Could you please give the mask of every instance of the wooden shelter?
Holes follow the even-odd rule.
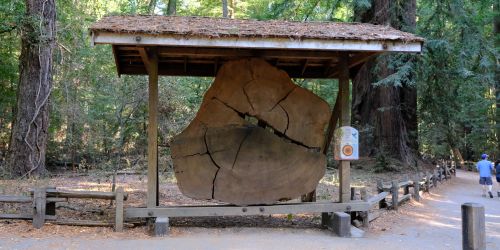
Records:
[[[90,28],[93,44],[111,44],[118,74],[141,75],[149,75],[148,169],[148,197],[147,208],[130,208],[125,211],[126,218],[137,217],[153,217],[245,215],[282,213],[354,211],[367,211],[370,205],[365,202],[350,203],[350,162],[342,161],[340,165],[340,202],[316,202],[280,205],[239,207],[235,206],[185,207],[158,207],[157,125],[158,75],[181,76],[215,76],[222,65],[227,61],[244,58],[259,58],[284,71],[292,78],[337,78],[339,82],[339,91],[336,104],[332,112],[327,134],[325,153],[338,121],[340,126],[350,126],[349,81],[363,63],[374,55],[389,52],[421,53],[423,39],[414,35],[396,30],[391,27],[357,23],[305,22],[240,20],[217,18],[169,16],[108,16],[97,22]]]

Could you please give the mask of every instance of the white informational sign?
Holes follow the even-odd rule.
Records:
[[[335,135],[335,139],[334,154],[335,160],[359,160],[359,135],[358,131],[354,128],[349,126],[344,126],[335,130],[334,135]]]

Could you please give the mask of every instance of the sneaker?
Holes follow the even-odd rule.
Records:
[[[491,199],[492,197],[493,199],[493,196],[490,190],[488,193]]]

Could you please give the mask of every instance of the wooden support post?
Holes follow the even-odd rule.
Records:
[[[409,189],[410,187],[410,185],[406,185],[405,187],[404,185],[404,195],[406,195],[410,193]]]
[[[425,172],[428,174],[426,174],[427,178],[426,176],[427,183],[426,181],[427,187],[428,192],[430,192],[430,189],[432,185],[432,174],[429,172]]]
[[[356,200],[356,187],[351,187],[351,200]]]
[[[420,179],[419,175],[416,175],[414,179],[414,183],[413,188],[414,193],[413,196],[416,201],[420,201]]]
[[[145,64],[149,66],[148,70],[149,76],[149,98],[148,105],[149,109],[148,128],[148,178],[147,207],[155,207],[159,205],[158,194],[158,154],[157,133],[158,127],[157,123],[158,103],[159,96],[158,91],[158,57],[156,48],[149,50]]]
[[[462,219],[462,250],[482,250],[486,249],[485,226],[485,213],[484,206],[480,204],[476,203],[465,203],[461,205]]]
[[[450,170],[446,165],[445,168],[445,175],[447,179],[451,179],[451,174]]]
[[[361,213],[362,220],[363,226],[364,227],[368,227],[369,225],[369,209],[368,211],[362,212]],[[368,202],[368,196],[366,187],[362,187],[360,192],[361,196],[361,198],[364,202]]]
[[[425,173],[424,174],[424,190],[427,192],[431,191],[430,190],[430,180],[429,180],[427,172]]]
[[[321,223],[322,227],[327,228],[329,227],[331,223],[331,219],[333,215],[333,213],[321,213]]]
[[[436,168],[433,172],[433,174],[432,179],[434,188],[436,188],[438,184],[437,185],[438,181],[438,172]]]
[[[33,219],[32,223],[35,228],[39,229],[43,226],[45,222],[46,210],[46,188],[37,188],[34,190],[33,201]]]
[[[349,101],[350,97],[349,74],[349,54],[345,51],[340,58],[339,67],[339,86],[340,108],[340,122],[341,126],[350,126],[351,121],[350,116],[350,105]],[[339,192],[339,202],[350,202],[350,184],[351,180],[350,171],[350,161],[340,161],[339,172],[340,177]]]
[[[384,192],[383,187],[383,182],[380,180],[377,181],[377,186],[378,192],[379,194]],[[387,203],[385,198],[384,198],[379,201],[379,207],[380,209],[385,208],[387,207]]]
[[[399,182],[397,180],[393,180],[392,183],[391,189],[392,199],[392,209],[397,210],[399,205],[398,203],[399,197],[398,199],[399,193]]]
[[[123,231],[124,217],[124,210],[123,205],[124,201],[124,191],[123,187],[118,187],[116,191],[116,204],[115,223],[115,232],[121,232]]]

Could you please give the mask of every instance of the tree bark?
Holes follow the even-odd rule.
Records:
[[[222,8],[223,16],[224,18],[228,18],[228,0],[222,0]]]
[[[500,141],[500,62],[497,61],[495,71],[495,83],[496,107],[495,113],[496,125],[496,141]],[[500,47],[500,2],[496,0],[493,7],[494,13],[494,31],[495,43],[495,47],[498,51]],[[500,143],[497,143],[497,152],[500,152]]]
[[[391,156],[397,158],[410,165],[414,164],[416,153],[418,149],[417,134],[416,99],[416,88],[405,84],[401,87],[395,86],[376,86],[372,84],[396,72],[388,68],[390,57],[383,55],[369,61],[362,66],[353,80],[352,115],[353,123],[360,131],[361,156],[375,156],[380,153],[387,153]],[[410,31],[415,30],[416,20],[416,0],[404,1],[398,5],[396,1],[384,0],[374,0],[370,9],[359,13],[355,13],[355,21],[365,22],[382,25],[389,25],[395,28]]]
[[[56,17],[55,0],[26,0],[26,16],[29,21],[25,22],[22,30],[21,43],[22,47],[20,59],[20,72],[17,96],[17,110],[12,130],[12,135],[7,162],[7,166],[13,176],[24,176],[34,173],[42,173],[45,169],[45,159],[49,120],[49,98],[52,86],[52,52],[55,45],[56,27],[55,19]]]
[[[168,3],[167,11],[167,15],[176,15],[176,2],[178,1],[174,0],[169,0]]]
[[[150,0],[148,7],[148,14],[153,15],[154,13],[155,8],[157,3],[157,0]]]

